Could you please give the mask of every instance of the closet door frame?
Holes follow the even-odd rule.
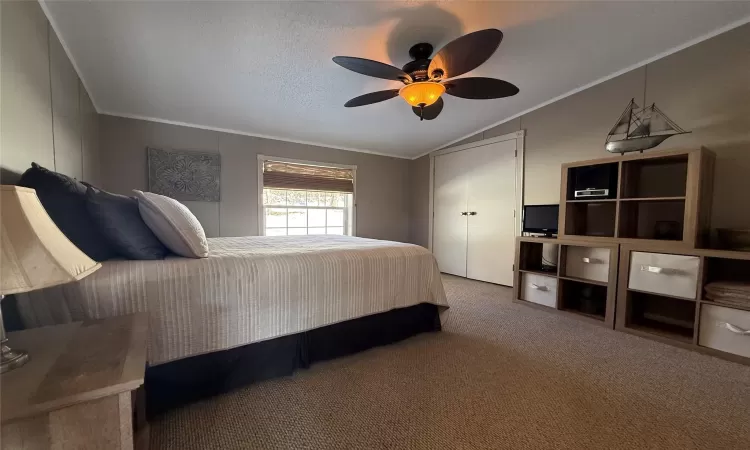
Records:
[[[429,205],[429,221],[428,250],[433,251],[434,209],[435,167],[435,157],[455,152],[463,151],[482,146],[510,140],[516,140],[515,201],[516,208],[514,212],[515,226],[515,236],[520,236],[522,227],[522,218],[524,191],[524,152],[525,130],[520,130],[515,132],[496,137],[436,151],[430,154]]]

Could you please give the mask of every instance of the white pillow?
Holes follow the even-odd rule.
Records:
[[[208,256],[208,245],[204,230],[196,217],[192,214],[188,208],[176,200],[162,195],[134,190],[138,201],[140,215],[146,224],[161,242],[174,253],[188,258],[203,258]]]

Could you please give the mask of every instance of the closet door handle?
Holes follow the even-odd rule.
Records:
[[[473,216],[477,215],[477,212],[469,212],[470,217],[471,216]]]
[[[467,216],[468,214],[468,212],[461,212],[462,217],[463,216]]]

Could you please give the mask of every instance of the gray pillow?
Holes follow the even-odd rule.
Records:
[[[88,211],[91,218],[112,247],[121,255],[127,258],[137,260],[151,260],[162,259],[167,255],[168,251],[142,219],[139,210],[138,201],[134,198],[110,193],[89,186],[86,193]]]
[[[134,190],[138,201],[140,215],[146,224],[162,243],[173,252],[181,256],[193,258],[204,258],[209,254],[207,241],[204,230],[196,217],[192,214],[188,208],[176,200],[162,195]]]

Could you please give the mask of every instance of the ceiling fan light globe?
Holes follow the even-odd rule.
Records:
[[[405,86],[400,89],[399,94],[408,104],[414,107],[419,106],[429,106],[435,103],[445,91],[445,87],[440,83],[426,81],[428,82],[416,82]]]

